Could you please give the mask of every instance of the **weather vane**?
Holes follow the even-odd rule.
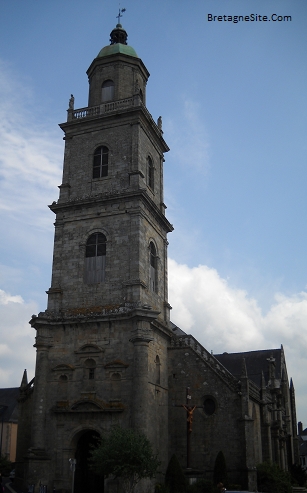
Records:
[[[116,16],[118,20],[118,24],[120,24],[120,19],[122,16],[122,15],[126,10],[125,8],[121,9],[120,8],[119,6],[119,14]]]

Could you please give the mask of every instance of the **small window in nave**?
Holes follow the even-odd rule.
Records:
[[[211,397],[205,397],[204,401],[203,406],[204,411],[207,416],[210,416],[214,414],[216,410],[216,405],[215,400]]]

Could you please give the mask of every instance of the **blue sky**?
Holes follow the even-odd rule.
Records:
[[[165,157],[165,199],[168,217],[176,229],[169,237],[170,277],[170,301],[173,307],[172,321],[197,337],[206,348],[215,352],[252,350],[284,346],[290,376],[294,379],[299,419],[307,426],[307,394],[306,390],[307,334],[306,136],[307,118],[307,3],[301,0],[191,0],[128,0],[120,5],[126,8],[122,22],[128,33],[128,39],[151,73],[147,90],[147,107],[155,119],[162,114],[164,135],[171,149]],[[0,206],[1,235],[0,256],[0,386],[18,386],[25,367],[33,377],[35,352],[32,347],[35,333],[27,323],[32,314],[46,309],[46,291],[50,285],[53,239],[53,215],[46,206],[57,199],[63,158],[63,142],[58,123],[65,121],[69,95],[74,93],[76,109],[87,105],[88,84],[85,72],[102,47],[109,43],[109,34],[117,21],[118,3],[110,0],[52,0],[1,0],[0,5]],[[292,16],[292,21],[208,22],[208,15],[267,15]]]

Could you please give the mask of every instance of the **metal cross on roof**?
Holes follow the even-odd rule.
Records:
[[[122,16],[122,15],[126,10],[125,8],[121,9],[119,7],[119,14],[116,16],[118,20],[118,24],[120,24],[120,19]]]

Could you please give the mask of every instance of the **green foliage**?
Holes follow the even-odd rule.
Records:
[[[107,477],[111,475],[123,481],[124,490],[128,493],[133,492],[135,485],[143,478],[153,478],[160,463],[153,452],[151,444],[144,434],[130,429],[124,429],[119,427],[115,427],[111,429],[110,433],[102,438],[97,448],[92,451],[90,460],[91,466],[95,473]]]
[[[154,492],[157,493],[169,493],[169,491],[166,485],[159,483],[158,482],[155,486],[155,488]]]
[[[213,493],[213,485],[212,481],[204,479],[200,479],[193,483],[194,484],[188,486],[187,491],[189,493]]]
[[[10,473],[13,468],[12,462],[8,460],[6,456],[2,455],[0,457],[0,471],[2,475],[2,476],[6,477],[9,476]]]
[[[302,466],[297,464],[293,464],[290,469],[291,479],[292,484],[297,485],[301,487],[305,487],[307,480],[307,473],[303,468]]]
[[[187,488],[186,479],[180,464],[175,454],[174,453],[169,462],[166,473],[165,478],[165,484],[169,491],[169,493],[185,493]]]
[[[281,470],[275,463],[265,462],[257,465],[257,478],[258,490],[263,492],[274,493],[292,493],[290,474],[288,472]]]
[[[227,484],[227,472],[226,461],[224,455],[222,451],[220,451],[217,455],[214,466],[213,477],[214,484],[215,486],[219,483]]]

